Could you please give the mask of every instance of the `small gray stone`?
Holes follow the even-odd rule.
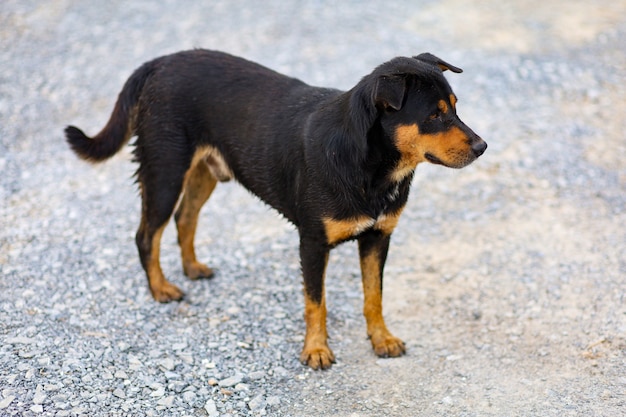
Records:
[[[251,411],[259,411],[265,408],[266,406],[266,401],[264,395],[259,395],[251,399],[248,403],[248,407],[249,407]]]
[[[182,395],[183,401],[190,405],[194,403],[197,397],[196,393],[193,391],[185,391]]]
[[[254,381],[260,380],[266,376],[266,373],[263,371],[255,371],[248,374],[248,376],[249,380]]]
[[[204,408],[207,413],[209,417],[218,417],[219,415],[216,404],[214,400],[211,399],[206,402]]]
[[[249,390],[249,386],[247,384],[243,383],[240,383],[234,386],[236,387],[234,388],[235,392],[240,392],[247,391]]]
[[[38,385],[32,400],[34,404],[38,405],[43,404],[47,396],[46,395],[43,391],[43,387],[40,385]]]
[[[40,353],[39,351],[19,351],[18,354],[21,358],[26,359],[30,359]]]
[[[121,399],[125,399],[126,398],[126,394],[125,393],[122,389],[118,388],[114,390],[113,393],[114,396]]]
[[[6,397],[0,401],[0,409],[4,409],[8,407],[12,401],[16,398],[16,397],[12,395]]]
[[[266,401],[269,406],[274,406],[279,405],[281,401],[279,396],[270,396],[268,397],[267,397]]]
[[[125,371],[119,370],[115,372],[114,377],[120,379],[128,379],[128,376]]]
[[[175,398],[176,397],[172,395],[160,399],[157,403],[159,405],[161,405],[169,408],[170,407],[173,405]]]
[[[35,343],[35,339],[33,338],[18,336],[19,337],[7,338],[5,343],[10,344],[31,344]]]
[[[171,371],[175,368],[175,364],[173,360],[170,358],[166,358],[159,361],[158,362],[159,366],[163,368],[164,370]]]
[[[165,387],[161,386],[160,386],[154,390],[150,395],[152,397],[162,397],[164,394],[165,396]],[[156,384],[155,384],[153,385],[158,385]]]
[[[181,342],[183,343],[177,343],[173,345],[172,344],[172,349],[176,351],[182,350],[186,348],[187,347],[187,343]]]
[[[243,380],[243,375],[241,374],[235,374],[235,375],[225,379],[224,379],[218,382],[221,387],[232,387],[242,382]]]

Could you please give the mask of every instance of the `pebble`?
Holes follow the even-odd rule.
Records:
[[[44,392],[43,386],[39,385],[36,388],[34,395],[32,400],[34,404],[43,404],[47,396]]]
[[[115,372],[114,377],[120,379],[128,379],[128,374],[127,376],[126,372],[120,370]]]
[[[0,402],[0,409],[4,409],[7,408],[16,397],[13,395],[3,398]]]
[[[250,389],[248,385],[244,383],[239,383],[235,385],[234,390],[236,392],[240,392],[247,391]]]
[[[113,395],[118,398],[123,399],[127,398],[125,393],[122,389],[118,388],[117,388],[113,391]]]
[[[158,361],[159,366],[165,370],[170,371],[171,371],[175,368],[175,364],[172,358],[166,358]]]
[[[157,401],[157,404],[160,405],[164,406],[169,408],[170,407],[173,405],[175,398],[174,394],[170,396],[164,397]]]
[[[258,411],[265,408],[267,403],[265,398],[264,395],[259,395],[251,399],[248,403],[248,407],[249,407],[251,411]]]
[[[5,343],[14,345],[17,344],[33,344],[37,341],[33,338],[26,337],[20,336],[16,337],[7,338]]]
[[[182,395],[183,401],[184,401],[190,405],[194,403],[197,397],[197,394],[193,391],[185,391]]]
[[[242,382],[244,377],[242,374],[236,374],[232,376],[219,381],[219,382],[220,387],[229,388],[227,387],[232,387]]]
[[[219,415],[216,404],[214,400],[210,399],[205,404],[204,408],[207,413],[209,417],[218,417]]]
[[[268,398],[267,396],[266,403],[270,406],[276,406],[280,404],[281,400],[279,396],[269,396]]]
[[[263,379],[266,375],[267,374],[263,371],[255,371],[248,374],[248,379],[252,381],[257,381]]]
[[[154,384],[150,387],[154,390],[150,395],[152,397],[162,397],[164,394],[165,396],[165,388],[163,385],[159,384]]]

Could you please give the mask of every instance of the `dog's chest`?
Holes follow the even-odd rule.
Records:
[[[363,233],[370,230],[378,230],[385,234],[391,234],[397,223],[401,212],[390,214],[381,214],[376,218],[362,216],[352,219],[337,220],[329,218],[323,219],[327,240],[330,245],[334,245],[358,236]]]

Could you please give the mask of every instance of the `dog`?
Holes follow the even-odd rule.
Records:
[[[141,220],[136,236],[137,249],[153,296],[159,303],[182,299],[183,292],[165,279],[159,260],[161,235],[174,210],[184,273],[190,278],[210,277],[214,271],[196,259],[194,244],[198,214],[218,182],[236,180],[295,225],[299,233],[299,248],[304,286],[306,335],[300,361],[314,369],[328,369],[336,360],[327,342],[325,287],[325,272],[330,249],[346,241],[357,240],[361,268],[367,333],[377,356],[396,357],[405,354],[405,344],[387,329],[382,313],[383,272],[392,233],[408,199],[410,185],[417,165],[424,161],[457,169],[466,166],[484,153],[488,145],[457,117],[457,98],[442,73],[447,70],[459,74],[462,70],[427,52],[413,57],[397,57],[375,68],[348,91],[313,87],[252,62],[221,52],[197,49],[159,57],[140,66],[125,83],[106,126],[92,139],[72,125],[65,129],[67,141],[78,157],[95,163],[112,157],[133,136],[137,136],[133,154],[139,166],[136,174],[142,198]]]

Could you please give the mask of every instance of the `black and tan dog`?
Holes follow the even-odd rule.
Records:
[[[357,239],[364,292],[364,313],[373,349],[378,356],[401,356],[405,351],[404,343],[389,332],[382,317],[382,289],[383,271],[392,232],[405,205],[416,164],[426,161],[454,168],[467,166],[485,151],[487,144],[456,116],[456,97],[441,72],[461,70],[428,53],[412,57],[398,57],[379,66],[348,92],[313,87],[238,57],[208,50],[192,50],[158,58],[139,67],[124,85],[106,127],[92,139],[73,126],[66,128],[67,141],[81,158],[98,162],[113,156],[133,135],[137,136],[134,152],[139,166],[137,174],[142,196],[142,216],[136,239],[140,258],[154,299],[163,302],[182,299],[183,292],[165,279],[159,261],[161,235],[174,210],[185,275],[192,279],[211,276],[213,270],[196,260],[194,242],[198,213],[218,182],[234,179],[284,215],[299,230],[301,263],[304,281],[306,336],[300,360],[314,369],[330,367],[335,358],[327,343],[325,289],[324,280],[329,251],[341,242]]]

